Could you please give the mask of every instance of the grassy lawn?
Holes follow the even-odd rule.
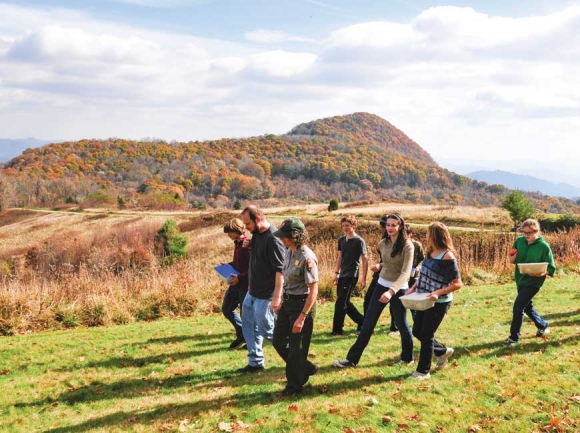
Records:
[[[508,335],[515,285],[465,287],[458,295],[437,336],[456,351],[447,368],[432,375],[430,380],[417,382],[409,379],[413,366],[392,366],[400,351],[400,337],[387,335],[389,318],[387,309],[357,369],[340,370],[331,365],[332,358],[344,358],[355,337],[353,324],[347,318],[348,330],[342,338],[329,336],[333,305],[329,303],[319,306],[311,352],[312,359],[321,367],[301,396],[292,400],[275,397],[284,386],[284,367],[271,345],[266,346],[267,371],[254,375],[239,375],[235,370],[248,362],[245,350],[230,351],[226,348],[234,336],[228,322],[219,315],[108,327],[45,332],[0,338],[0,432],[118,432],[181,431],[370,432],[387,431],[480,432],[580,431],[580,277],[574,274],[550,279],[535,299],[538,310],[550,323],[552,333],[543,339],[535,337],[535,328],[526,318],[521,345],[506,349],[500,344]]]

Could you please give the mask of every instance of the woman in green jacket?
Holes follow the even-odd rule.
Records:
[[[556,269],[551,248],[541,235],[539,222],[535,219],[527,219],[522,224],[521,230],[523,235],[516,239],[510,252],[509,261],[515,265],[515,279],[518,293],[513,305],[513,316],[510,331],[510,335],[503,344],[508,347],[514,345],[519,342],[524,313],[533,321],[537,329],[536,337],[543,337],[550,332],[548,321],[544,320],[533,306],[532,298],[538,293],[544,282],[547,275],[553,276]],[[548,262],[547,271],[533,274],[522,274],[516,264],[525,263],[541,263]]]

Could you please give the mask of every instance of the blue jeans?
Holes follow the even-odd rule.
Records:
[[[248,364],[252,366],[265,366],[263,350],[262,346],[264,338],[272,342],[275,320],[275,316],[270,307],[271,299],[260,299],[253,296],[248,292],[243,302],[242,311],[242,327],[243,335],[247,345],[248,351]]]
[[[242,323],[240,315],[242,313],[242,306],[247,290],[242,290],[229,286],[224,295],[222,306],[222,312],[224,316],[234,327],[236,334],[236,338],[243,338],[242,327]],[[240,314],[237,311],[238,305],[240,308]]]
[[[429,373],[431,366],[433,352],[437,356],[443,356],[446,352],[448,348],[434,338],[436,332],[451,305],[451,302],[435,303],[434,307],[423,311],[416,311],[413,326],[413,335],[420,340],[421,344],[419,360],[416,370],[421,373]]]
[[[387,304],[380,302],[379,300],[382,294],[389,289],[377,283],[374,290],[366,312],[360,333],[347,355],[346,359],[356,365],[358,364],[366,347],[368,344],[381,314]],[[402,347],[401,359],[407,362],[413,361],[413,343],[410,329],[406,320],[406,310],[399,299],[399,297],[405,294],[407,290],[400,290],[391,298],[390,302],[393,306],[393,314],[395,318],[395,322],[400,331]]]
[[[513,316],[510,331],[510,339],[514,341],[519,341],[520,337],[520,333],[523,322],[524,313],[532,320],[538,329],[542,329],[548,326],[548,322],[542,319],[538,312],[534,308],[532,300],[535,295],[539,292],[540,287],[521,286],[523,287],[517,287],[518,294],[515,300],[513,308]]]

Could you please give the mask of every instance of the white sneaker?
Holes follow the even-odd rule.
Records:
[[[408,361],[400,360],[394,364],[392,365],[396,366],[400,366],[411,365],[415,362],[413,361]]]
[[[444,354],[440,356],[436,357],[436,364],[435,369],[438,370],[443,369],[447,364],[449,359],[453,354],[455,349],[448,347],[445,354]]]
[[[417,371],[416,371],[412,373],[411,378],[413,378],[419,380],[423,380],[431,378],[430,373],[421,373]]]

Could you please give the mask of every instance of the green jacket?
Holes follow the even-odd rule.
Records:
[[[542,286],[546,277],[533,277],[525,274],[521,274],[517,265],[519,263],[535,263],[548,262],[547,272],[550,276],[554,275],[556,269],[553,256],[552,251],[548,244],[541,235],[535,241],[528,245],[524,236],[520,236],[514,241],[513,248],[517,249],[515,273],[515,281],[518,287],[523,286],[529,286],[538,288]]]

